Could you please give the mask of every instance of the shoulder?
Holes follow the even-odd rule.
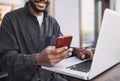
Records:
[[[54,17],[49,14],[47,14],[47,18],[48,18],[52,20],[56,20]]]
[[[58,22],[56,18],[48,14],[47,17],[47,19],[51,22],[53,23],[51,24],[55,23],[53,24],[58,24]]]
[[[17,17],[17,16],[21,17],[23,12],[24,12],[24,8],[20,8],[9,12],[5,14],[4,18],[7,18],[12,19]]]

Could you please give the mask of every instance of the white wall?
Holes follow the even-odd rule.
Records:
[[[79,47],[80,43],[80,37],[79,39],[80,35],[79,22],[80,17],[79,16],[79,0],[55,0],[55,17],[58,21],[61,27],[61,30],[64,35],[73,35],[73,38],[71,46]]]

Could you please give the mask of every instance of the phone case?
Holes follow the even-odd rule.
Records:
[[[72,36],[67,35],[65,36],[61,36],[57,38],[56,44],[56,48],[63,47],[63,46],[67,46],[69,48],[72,40]]]

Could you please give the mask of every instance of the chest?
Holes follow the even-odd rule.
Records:
[[[55,45],[56,39],[58,36],[59,31],[58,33],[56,29],[54,26],[54,24],[50,24],[52,23],[48,21],[44,21],[40,27],[39,24],[37,20],[32,19],[27,21],[18,22],[19,25],[15,27],[17,28],[14,27],[15,29],[15,33],[19,48],[23,50],[20,51],[27,51],[27,52],[29,51],[31,53],[37,52],[42,50],[48,46],[51,45]]]

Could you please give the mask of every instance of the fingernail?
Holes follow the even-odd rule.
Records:
[[[85,57],[85,55],[82,55],[82,59],[86,58]]]
[[[73,48],[69,48],[70,51],[73,51]]]
[[[66,49],[68,49],[67,45],[65,48]]]
[[[73,54],[71,52],[67,54],[70,56]]]

